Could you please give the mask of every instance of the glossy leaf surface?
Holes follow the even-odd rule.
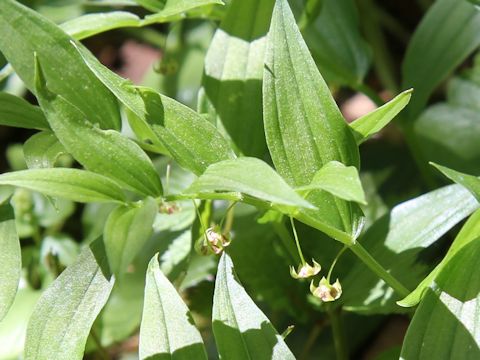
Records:
[[[480,238],[480,211],[477,210],[468,220],[457,235],[448,252],[442,260],[416,288],[411,294],[397,303],[401,306],[410,307],[418,304],[425,294],[427,289],[430,287],[434,288],[434,281],[437,276],[449,263],[455,254],[464,247]]]
[[[198,359],[207,359],[201,335],[193,323],[189,310],[174,287],[160,270],[158,254],[151,259],[147,272],[145,291],[145,300],[140,335],[140,359],[161,359],[165,358],[181,360]]]
[[[2,249],[0,253],[0,264],[2,264],[2,269],[0,277],[0,322],[5,317],[13,302],[16,295],[21,273],[21,259],[20,244],[16,229],[14,213],[10,204],[0,204],[0,249]]]
[[[254,303],[240,283],[235,273],[232,261],[228,254],[224,253],[219,262],[215,286],[213,309],[213,330],[220,358],[236,360],[253,358],[264,359],[291,359],[295,358],[281,337],[276,331],[268,319]]]
[[[349,201],[354,201],[362,204],[366,204],[365,194],[363,189],[357,169],[353,166],[347,167],[341,163],[336,161],[332,161],[323,166],[314,176],[310,184],[296,189],[302,193],[310,190],[321,189],[330,193],[342,199]]]
[[[301,207],[312,208],[312,205],[307,202],[298,195],[295,192],[268,164],[256,158],[249,158],[244,157],[233,160],[228,160],[213,164],[196,180],[189,187],[184,193],[189,194],[209,194],[222,191],[227,192],[242,193],[273,204],[291,207]]]
[[[152,232],[152,226],[158,210],[157,204],[153,198],[147,198],[146,200],[129,206],[120,206],[111,213],[105,225],[104,236],[105,246],[110,267],[112,271],[117,277],[127,270],[128,266],[146,243]]]
[[[196,112],[174,100],[161,95],[150,89],[144,88],[134,88],[129,82],[115,74],[103,66],[90,54],[78,48],[88,65],[100,79],[135,116],[136,122],[135,128],[141,130],[142,140],[148,140],[157,146],[160,141],[161,147],[181,165],[198,175],[202,173],[209,164],[235,157],[233,152],[224,137],[216,130],[214,126]]]
[[[267,143],[277,171],[293,186],[301,186],[308,185],[317,171],[329,161],[338,161],[348,166],[358,166],[359,160],[358,149],[353,135],[349,129],[316,66],[297,27],[293,16],[286,0],[277,0],[273,14],[266,54],[263,90],[264,118]],[[297,218],[339,240],[350,243],[357,235],[361,226],[361,212],[357,205],[348,203],[322,191],[312,191],[306,199],[319,209],[315,211],[303,211]]]
[[[25,359],[30,360],[56,359],[63,360],[78,360],[83,359],[85,345],[93,323],[109,297],[114,281],[110,274],[102,240],[99,239],[83,250],[75,263],[67,268],[50,286],[43,294],[36,305],[28,326],[25,350]]]
[[[47,89],[42,70],[37,61],[37,96],[54,133],[70,154],[88,170],[102,174],[116,180],[123,185],[141,194],[157,196],[162,194],[162,185],[150,159],[137,144],[123,136],[115,130],[103,130],[92,124],[84,113],[60,95],[53,94]]]
[[[9,185],[24,188],[54,197],[60,197],[79,202],[125,202],[125,196],[120,188],[115,182],[104,176],[94,173],[76,169],[56,168],[50,169],[35,169],[6,173],[0,175],[0,185]]]
[[[54,24],[37,13],[13,0],[0,1],[0,49],[20,77],[25,83],[29,90],[36,92],[34,77],[35,77],[34,52],[47,65],[44,70],[49,83],[49,88],[54,92],[61,95],[88,115],[92,123],[97,123],[103,128],[120,129],[120,118],[117,104],[113,96],[91,72],[82,60],[71,43],[71,38]],[[78,86],[78,76],[82,76],[82,86]]]
[[[480,205],[468,191],[458,185],[451,185],[433,191],[394,207],[390,213],[376,221],[368,230],[359,241],[379,263],[405,286],[412,289],[427,275],[428,265],[417,260],[418,256],[438,240],[456,224],[476,210]],[[351,268],[346,278],[342,282],[342,287],[350,290],[342,295],[346,309],[359,312],[383,313],[402,310],[395,303],[397,295],[364,264],[358,261]]]
[[[480,355],[480,270],[477,265],[480,257],[480,238],[477,238],[455,254],[448,263],[439,273],[435,280],[434,290],[428,289],[413,318],[406,335],[400,358],[405,360],[414,359],[477,359]]]
[[[431,164],[434,166],[446,176],[453,181],[462,186],[471,192],[476,199],[480,202],[480,178],[453,170],[436,164]]]

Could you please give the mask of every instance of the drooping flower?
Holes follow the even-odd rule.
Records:
[[[297,270],[292,266],[290,266],[290,275],[295,279],[303,279],[315,276],[319,273],[321,269],[321,265],[318,263],[313,259],[312,260],[313,266],[312,266],[307,263],[301,264],[299,265]]]
[[[231,242],[227,234],[225,234],[221,233],[219,228],[216,226],[214,227],[208,228],[205,233],[207,241],[210,247],[214,253],[218,255],[219,254],[224,250],[224,248],[229,246]]]
[[[313,280],[310,285],[310,290],[313,295],[318,298],[324,302],[331,302],[337,300],[341,296],[342,292],[342,288],[340,283],[338,279],[336,281],[332,286],[324,276],[319,283],[318,287],[315,286]]]

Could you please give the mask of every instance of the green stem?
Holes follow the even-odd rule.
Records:
[[[275,232],[280,239],[283,246],[288,256],[290,261],[294,263],[297,261],[297,253],[295,245],[293,243],[294,241],[284,221],[275,222],[271,223]]]
[[[332,263],[328,272],[327,279],[327,280],[330,284],[330,281],[331,275],[336,264],[338,260],[348,247],[348,246],[345,245],[339,252]]]
[[[360,243],[356,242],[356,243],[350,246],[350,250],[376,274],[382,279],[401,296],[405,297],[410,294],[410,291],[404,286],[393,276],[381,265],[373,258],[370,254]]]
[[[294,237],[296,243],[297,249],[302,265],[302,266],[306,264],[299,242],[298,236],[296,230],[294,222],[293,217],[290,217],[290,220]]]
[[[341,313],[341,308],[338,309],[332,309],[328,311],[329,316],[333,334],[334,344],[336,355],[337,360],[348,360],[348,354],[346,342],[342,324]]]

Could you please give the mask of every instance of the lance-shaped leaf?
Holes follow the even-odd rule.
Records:
[[[32,105],[22,98],[4,92],[0,92],[0,125],[32,129],[49,129],[49,125],[40,108]]]
[[[448,264],[443,268],[435,279],[434,290],[428,289],[425,297],[417,309],[407,332],[400,358],[405,360],[414,359],[478,359],[480,355],[480,272],[477,261],[480,257],[480,238],[477,238],[455,254]]]
[[[62,144],[58,140],[54,134],[50,131],[42,131],[29,138],[24,144],[23,149],[24,155],[28,168],[32,169],[37,168],[50,168],[54,167],[59,157],[68,153],[67,152]]]
[[[68,267],[50,286],[44,293],[36,305],[28,325],[25,347],[25,359],[29,360],[66,359],[70,360],[83,359],[84,348],[93,323],[106,302],[113,287],[114,279],[110,274],[102,240],[98,239],[82,251],[75,263]]]
[[[72,39],[57,26],[34,11],[13,0],[0,1],[0,50],[12,65],[16,72],[25,83],[29,90],[36,92],[34,77],[35,77],[34,52],[49,65],[44,70],[49,83],[49,87],[55,94],[60,94],[87,114],[92,123],[97,123],[103,128],[120,129],[120,118],[117,104],[113,96],[103,84],[92,74],[70,42]],[[79,86],[79,75],[81,79],[81,86]]]
[[[266,53],[263,90],[264,118],[266,137],[271,156],[277,170],[290,184],[297,187],[307,185],[311,182],[315,174],[322,166],[331,161],[338,161],[348,166],[358,166],[359,162],[358,148],[352,133],[342,116],[328,88],[318,70],[298,29],[293,16],[286,0],[277,0],[272,17]],[[323,191],[312,191],[306,199],[317,207],[318,211],[303,211],[297,218],[337,239],[348,243],[353,242],[361,227],[361,212],[358,205],[334,198],[331,194]]]
[[[314,207],[302,198],[266,163],[256,158],[251,158],[244,157],[231,160],[227,160],[213,164],[197,179],[184,192],[184,194],[200,195],[205,194],[213,194],[216,192],[229,192],[245,194],[260,200],[289,208],[293,211],[302,207],[310,208]]]
[[[39,60],[36,64],[37,72],[36,80],[37,96],[54,133],[70,154],[88,170],[102,174],[111,178],[140,194],[157,196],[162,194],[162,186],[158,175],[150,159],[137,144],[123,136],[115,130],[103,130],[92,124],[84,113],[60,95],[56,95],[46,88],[46,83]]]
[[[354,133],[357,143],[360,144],[369,139],[370,137],[378,132],[391,122],[402,110],[409,102],[412,95],[413,89],[410,89],[403,92],[387,103],[373,111],[357,119],[349,125]]]
[[[360,241],[368,251],[382,266],[405,286],[412,289],[426,276],[429,268],[427,264],[418,260],[419,254],[426,254],[428,248],[438,240],[449,230],[459,222],[476,210],[480,205],[468,191],[459,185],[450,185],[425,194],[419,197],[403,203],[397,206],[388,214],[376,221],[363,236]],[[384,313],[403,310],[395,304],[397,295],[365,265],[358,261],[349,271],[347,276],[342,282],[342,287],[349,290],[344,293],[340,301],[344,302],[344,308],[355,312]]]
[[[20,244],[15,225],[15,219],[12,207],[8,204],[2,204],[0,208],[0,263],[2,267],[0,278],[0,322],[6,315],[15,298],[21,274],[21,257]]]
[[[415,93],[407,110],[408,117],[413,120],[418,116],[433,91],[448,75],[457,66],[480,45],[480,12],[471,4],[466,1],[448,0],[438,0],[431,7],[416,30],[409,44],[402,67],[403,75],[403,86],[415,88]]]
[[[297,192],[305,193],[306,192],[317,189],[322,189],[342,199],[350,201],[354,201],[362,204],[366,204],[365,194],[363,189],[357,169],[352,166],[348,167],[336,161],[332,161],[323,166],[314,176],[310,184],[296,189]]]
[[[77,40],[81,40],[103,32],[118,28],[129,27],[138,27],[140,23],[140,18],[134,14],[123,11],[112,11],[114,12],[86,14],[68,21],[60,25],[61,29]]]
[[[219,161],[233,158],[234,154],[226,140],[211,123],[194,111],[176,101],[147,88],[135,88],[125,80],[101,65],[95,57],[81,48],[78,49],[84,60],[98,77],[134,115],[129,119],[137,135],[144,141],[148,140],[165,151],[171,156],[182,166],[199,175],[211,164]]]
[[[148,240],[152,232],[152,226],[158,211],[157,205],[154,199],[149,197],[145,200],[138,203],[126,206],[119,206],[111,213],[105,225],[104,234],[104,241],[108,259],[112,272],[118,276],[125,272],[127,268]]]
[[[245,359],[291,359],[295,358],[280,335],[276,331],[268,319],[248,295],[240,283],[235,272],[232,261],[228,254],[224,253],[220,260],[216,279],[213,306],[213,330],[220,358],[236,360]]]
[[[78,169],[58,168],[50,169],[35,169],[6,173],[0,175],[0,185],[8,185],[20,187],[39,192],[46,195],[63,198],[79,202],[125,202],[125,196],[118,184],[106,177],[98,174]]]
[[[266,150],[262,111],[262,88],[263,70],[266,39],[273,7],[275,0],[234,0],[229,6],[229,10],[216,33],[209,48],[205,61],[204,88],[207,97],[214,107],[218,118],[238,150],[245,155],[262,157]]]
[[[181,360],[198,359],[207,359],[206,353],[201,336],[194,324],[189,310],[176,290],[159,268],[158,253],[151,260],[147,271],[145,291],[145,297],[142,321],[140,331],[140,346],[139,351],[140,359],[161,359],[165,358]]]
[[[480,212],[478,209],[468,220],[462,228],[455,239],[446,255],[442,260],[416,288],[408,296],[397,303],[401,306],[407,307],[416,306],[421,300],[429,287],[434,287],[434,281],[437,276],[449,263],[457,252],[473,241],[477,241],[480,236]]]
[[[470,175],[462,173],[434,163],[430,163],[440,171],[447,177],[458,184],[461,185],[471,192],[476,199],[480,202],[480,178]]]

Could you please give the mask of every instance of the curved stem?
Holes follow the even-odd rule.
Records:
[[[327,280],[330,284],[330,281],[331,275],[335,266],[337,262],[341,256],[345,251],[345,250],[349,247],[345,245],[339,252],[332,263],[328,272],[327,279]]]
[[[356,255],[374,272],[382,279],[400,295],[403,297],[405,297],[410,294],[410,291],[404,286],[393,276],[381,265],[374,259],[371,255],[361,244],[357,242],[349,247],[352,252]]]
[[[290,220],[297,248],[298,253],[301,260],[302,266],[306,264],[299,242],[298,236],[296,230],[294,222],[293,217],[290,217]]]

